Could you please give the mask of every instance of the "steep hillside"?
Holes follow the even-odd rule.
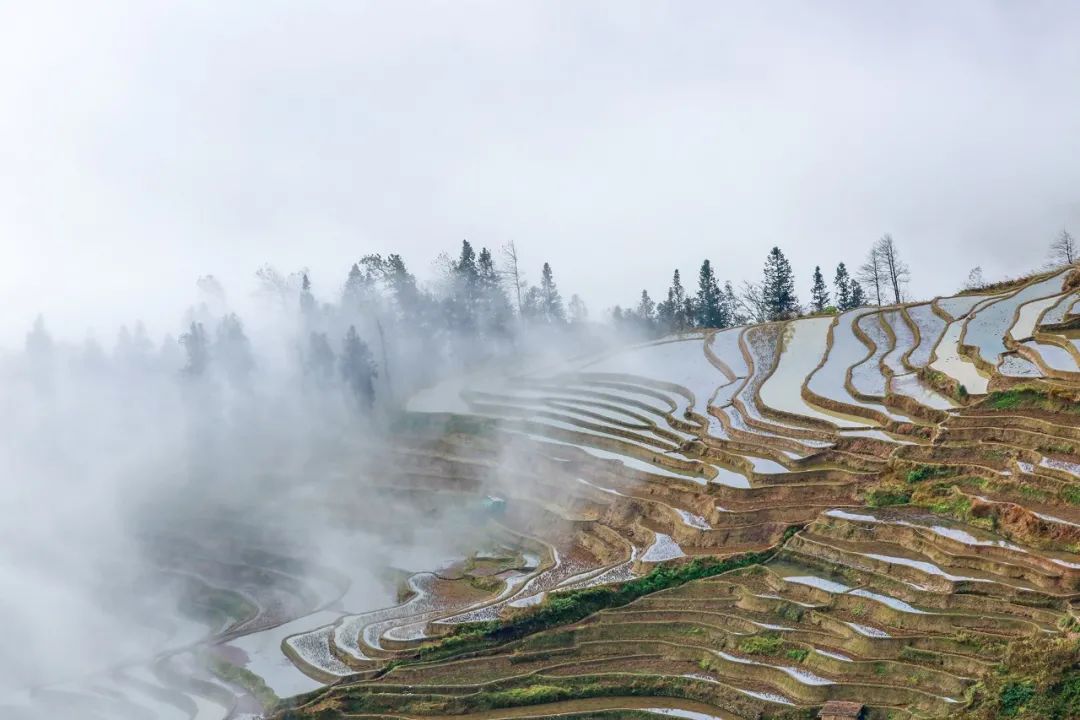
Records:
[[[425,585],[402,607],[370,617],[350,618],[290,642],[290,657],[311,676],[338,682],[328,690],[295,700],[279,717],[459,716],[488,718],[549,716],[810,717],[828,700],[855,701],[872,717],[952,717],[968,706],[1018,711],[1035,695],[1035,677],[983,687],[1010,646],[1045,646],[1049,657],[1076,659],[1074,634],[1080,612],[1080,301],[1063,270],[1000,291],[677,337],[525,375],[448,383],[415,397],[402,427],[402,462],[415,469],[408,493],[474,493],[496,496],[507,538],[498,592],[464,608]]]

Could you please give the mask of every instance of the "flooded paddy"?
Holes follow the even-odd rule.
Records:
[[[930,367],[943,373],[954,379],[971,394],[983,394],[987,393],[988,378],[979,371],[973,362],[959,354],[959,343],[963,327],[963,320],[958,320],[949,324],[935,350],[936,358]]]

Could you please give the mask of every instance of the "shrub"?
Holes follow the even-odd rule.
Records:
[[[907,473],[906,479],[909,484],[915,484],[929,478],[949,477],[955,474],[955,470],[951,468],[940,466],[920,465]]]
[[[773,655],[779,652],[784,643],[783,638],[773,635],[760,635],[747,638],[739,643],[738,648],[742,653],[750,655]]]
[[[906,504],[910,502],[911,498],[911,492],[897,488],[879,488],[873,490],[868,494],[867,501],[868,505],[872,507],[883,507]]]
[[[1020,710],[1035,695],[1035,689],[1033,685],[1027,682],[1010,682],[1002,687],[999,697],[999,706],[1001,711],[1004,716],[1015,716]]]
[[[975,688],[973,705],[956,715],[964,720],[994,720],[1011,717],[1044,720],[1069,720],[1080,717],[1080,639],[1040,637],[1014,641],[1002,646],[996,656],[1002,659],[995,672],[987,673]]]
[[[784,603],[775,609],[775,613],[782,618],[794,622],[801,622],[805,614],[805,608],[793,603]]]
[[[1071,484],[1062,488],[1061,493],[1062,499],[1069,504],[1080,505],[1080,485],[1076,484]]]
[[[805,660],[809,653],[809,650],[802,648],[794,648],[788,650],[785,654],[787,658],[800,663]]]

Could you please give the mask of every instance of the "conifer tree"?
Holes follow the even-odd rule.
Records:
[[[305,271],[302,275],[301,288],[299,299],[299,304],[301,313],[304,318],[309,321],[314,318],[316,307],[316,303],[311,290],[311,283],[308,275]]]
[[[850,297],[848,310],[866,306],[866,300],[865,293],[860,283],[854,280],[851,280],[849,293]]]
[[[343,379],[350,390],[354,399],[362,410],[370,410],[373,405],[375,393],[374,381],[378,374],[376,365],[372,357],[369,347],[358,335],[355,326],[350,325],[344,339],[340,364],[340,370]]]
[[[242,323],[236,314],[230,314],[223,317],[217,326],[214,350],[215,360],[215,366],[221,368],[232,382],[239,384],[245,383],[249,377],[255,365],[250,343],[243,329]]]
[[[500,274],[495,267],[492,253],[486,248],[482,248],[477,261],[477,281],[479,293],[481,324],[486,334],[493,337],[505,336],[511,332],[513,311]]]
[[[209,349],[205,331],[201,323],[192,322],[188,331],[180,336],[179,342],[184,348],[187,360],[182,372],[193,377],[201,376],[205,371],[209,363]]]
[[[479,271],[475,252],[468,240],[463,240],[459,258],[452,268],[453,278],[451,296],[448,300],[451,327],[469,336],[476,332],[478,324],[477,319],[479,308]]]
[[[27,334],[25,344],[26,350],[31,359],[38,360],[48,357],[52,353],[53,347],[53,339],[46,329],[43,316],[38,314],[34,322],[31,331]]]
[[[526,291],[523,297],[522,315],[524,319],[530,322],[537,323],[544,321],[544,310],[543,295],[541,289],[535,286],[531,286]]]
[[[576,292],[571,297],[568,308],[569,310],[569,318],[571,323],[579,325],[587,321],[588,315],[588,311],[584,302]]]
[[[673,274],[672,283],[668,290],[667,300],[658,307],[658,315],[664,332],[682,332],[687,328],[689,320],[686,316],[686,294],[681,282],[680,272],[677,268]]]
[[[562,298],[557,288],[550,265],[545,261],[542,270],[540,291],[541,297],[541,308],[544,321],[549,324],[565,324],[566,318]]]
[[[723,295],[709,260],[705,259],[702,264],[699,273],[699,286],[696,302],[696,326],[710,328],[721,328],[729,326],[729,321],[723,301]]]
[[[362,271],[358,263],[353,263],[348,274],[342,293],[342,307],[351,312],[358,312],[367,305],[374,291],[374,284],[375,280],[370,271],[366,273]]]
[[[328,385],[333,375],[335,363],[335,355],[329,341],[327,334],[313,331],[309,336],[309,346],[305,357],[304,366],[305,373],[311,377],[320,385]]]
[[[823,312],[829,303],[830,297],[821,271],[820,266],[815,266],[811,291],[812,303],[812,308],[814,312],[819,313]]]
[[[777,246],[770,251],[765,264],[761,289],[765,313],[768,320],[786,319],[797,316],[799,309],[799,305],[794,286],[794,275],[787,259]]]
[[[845,311],[852,308],[851,299],[851,290],[853,282],[844,263],[842,262],[837,265],[834,281],[834,287],[836,294],[836,302],[837,308],[841,311]]]
[[[640,300],[634,313],[643,330],[649,335],[655,333],[656,327],[656,305],[649,295],[647,291],[643,289],[641,293]]]
[[[399,320],[406,322],[420,323],[422,314],[422,296],[417,286],[415,277],[408,271],[402,257],[397,254],[390,254],[384,263],[379,259],[382,272],[394,301],[397,311]]]

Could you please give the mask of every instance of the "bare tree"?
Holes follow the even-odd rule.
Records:
[[[1076,241],[1067,230],[1063,229],[1058,237],[1051,243],[1050,250],[1051,262],[1056,265],[1070,265],[1076,262],[1078,258],[1078,249]]]
[[[902,303],[902,295],[901,288],[910,280],[910,271],[907,265],[899,257],[896,245],[890,234],[885,234],[876,244],[878,254],[880,257],[887,281],[891,285],[894,295],[894,302],[898,304]]]
[[[963,288],[969,290],[980,288],[986,285],[981,266],[975,266],[969,273],[967,280]]]
[[[518,316],[523,317],[522,311],[523,307],[522,289],[526,286],[526,282],[520,270],[518,256],[514,242],[510,241],[500,249],[507,267],[501,271],[513,286],[517,304]]]
[[[738,314],[753,322],[765,322],[768,318],[768,309],[762,288],[758,285],[744,279],[737,296]]]
[[[875,243],[871,248],[866,260],[857,270],[856,278],[862,284],[873,288],[875,301],[879,307],[882,303],[882,287],[885,281],[885,273],[884,261],[879,247],[879,243]]]

